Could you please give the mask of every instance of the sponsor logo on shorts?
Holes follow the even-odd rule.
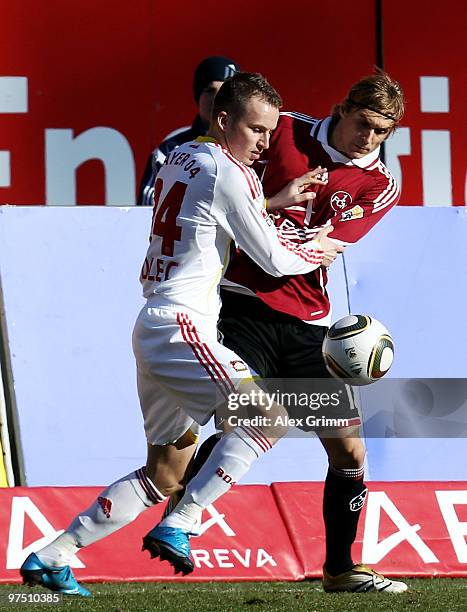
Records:
[[[112,502],[108,498],[102,497],[98,497],[98,503],[100,506],[106,518],[110,519],[111,515]]]
[[[350,500],[350,504],[349,504],[351,512],[352,511],[359,511],[363,507],[368,491],[366,487],[359,495]]]
[[[261,213],[263,217],[266,221],[268,225],[273,226],[275,226],[274,215],[271,213],[270,215],[264,208],[263,210],[262,208]]]
[[[358,205],[356,205],[356,206],[349,210],[341,213],[341,221],[348,221],[361,218],[363,217],[364,212],[363,208]]]
[[[229,363],[236,372],[247,371],[248,367],[246,363],[240,360],[234,360]]]

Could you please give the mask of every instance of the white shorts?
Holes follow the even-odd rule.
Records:
[[[225,403],[230,393],[234,393],[242,380],[252,378],[252,374],[246,363],[235,353],[218,342],[216,321],[203,319],[187,309],[155,308],[147,304],[141,311],[137,319],[133,333],[133,349],[136,357],[138,391],[148,443],[162,445],[176,442],[190,427],[196,431],[194,424],[204,425],[212,416],[217,406]]]

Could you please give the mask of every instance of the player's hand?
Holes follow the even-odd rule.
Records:
[[[321,247],[324,252],[324,256],[321,265],[326,268],[330,266],[336,258],[338,254],[344,252],[345,247],[335,242],[327,236],[335,229],[332,225],[322,229],[317,233],[313,239],[313,241],[317,241],[320,243]]]
[[[272,211],[309,201],[317,197],[314,192],[309,190],[312,185],[327,185],[327,169],[320,166],[291,181],[279,192],[274,197],[267,199],[267,210]]]

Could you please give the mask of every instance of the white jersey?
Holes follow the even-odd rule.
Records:
[[[307,273],[319,267],[324,256],[319,244],[311,242],[299,246],[280,237],[265,211],[262,187],[255,172],[240,162],[213,140],[202,137],[195,141],[184,144],[169,154],[157,176],[155,187],[155,202],[149,248],[141,272],[144,296],[151,299],[151,305],[161,307],[185,307],[202,315],[216,318],[220,308],[219,283],[229,258],[231,239],[267,272],[275,276]]]

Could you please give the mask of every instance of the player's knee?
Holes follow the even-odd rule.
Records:
[[[158,486],[159,491],[165,496],[171,496],[182,491],[184,487],[182,484],[174,482],[170,482],[172,483],[163,484]]]
[[[157,466],[157,469],[152,469],[146,466],[146,472],[147,476],[158,490],[163,496],[170,496],[182,490],[184,485],[180,483],[179,475],[165,466],[161,470],[161,466]]]
[[[348,467],[358,468],[363,466],[366,452],[363,445],[358,445],[353,447],[347,452],[349,464],[350,463],[352,464]]]
[[[366,452],[365,448],[361,440],[355,439],[354,443],[347,440],[345,444],[341,445],[337,448],[333,448],[329,455],[329,460],[331,465],[336,468],[345,469],[355,469],[363,466]]]

